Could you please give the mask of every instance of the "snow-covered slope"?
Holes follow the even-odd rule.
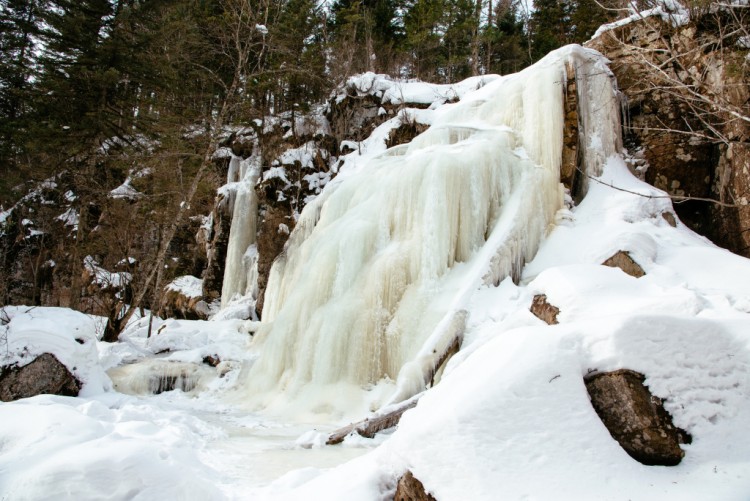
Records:
[[[415,409],[407,412],[393,436],[375,452],[312,479],[289,475],[268,489],[268,499],[303,499],[310,496],[331,499],[384,499],[394,480],[409,468],[439,500],[489,499],[612,500],[743,500],[750,491],[750,439],[743,429],[750,418],[750,262],[707,242],[681,225],[673,229],[660,215],[672,209],[664,198],[647,198],[593,182],[586,198],[576,209],[560,212],[560,223],[542,244],[535,260],[526,266],[521,286],[506,280],[500,286],[477,289],[471,299],[470,320],[462,350],[451,361],[440,384],[426,393]],[[627,368],[644,373],[651,392],[663,398],[676,424],[692,434],[693,443],[683,446],[686,456],[678,467],[644,466],[630,458],[611,437],[592,408],[582,378],[592,370],[604,371]],[[599,180],[647,196],[660,197],[664,194],[630,176],[621,159],[612,156]],[[629,250],[648,274],[638,279],[599,263],[620,249]],[[549,326],[528,312],[533,295],[544,292],[551,303],[560,308],[559,325]]]
[[[268,384],[288,408],[284,420],[267,411],[250,412],[241,404],[252,397],[246,372],[231,367],[261,368],[275,328],[234,320],[218,322],[155,322],[153,338],[145,339],[145,323],[132,326],[121,345],[101,345],[102,365],[159,357],[190,364],[214,353],[233,363],[199,390],[138,397],[105,391],[79,398],[41,397],[0,405],[0,496],[16,499],[310,499],[391,500],[398,479],[408,468],[438,500],[745,500],[750,489],[750,438],[745,430],[750,419],[750,261],[716,247],[678,222],[670,226],[671,205],[663,193],[632,177],[616,147],[612,111],[599,105],[602,87],[589,87],[586,143],[596,161],[585,199],[576,206],[559,204],[543,224],[551,223],[516,283],[501,273],[485,279],[503,215],[490,216],[489,230],[434,281],[428,307],[443,314],[463,310],[465,321],[461,349],[448,363],[440,382],[425,393],[415,408],[405,413],[397,430],[371,440],[352,436],[337,446],[323,446],[326,434],[362,409],[362,392],[383,401],[394,396],[395,383],[350,381],[317,398],[341,404],[341,396],[351,398],[351,408],[337,413],[332,406],[309,409],[302,400],[290,416],[288,395]],[[590,372],[627,368],[644,373],[649,390],[663,399],[676,424],[693,435],[682,462],[676,467],[644,466],[630,458],[608,433],[591,406],[582,378]],[[380,187],[420,195],[419,187],[407,191],[384,174],[390,168],[412,183],[438,186],[429,176],[448,173],[464,157],[479,165],[476,154],[431,138],[458,128],[437,128],[394,155],[353,163],[350,172],[335,178],[303,214],[294,245],[316,238],[315,227],[343,220],[357,228],[345,209],[360,210],[365,227],[373,210],[389,215],[384,203],[360,206],[355,202],[382,195],[358,191],[358,177],[375,193]],[[529,94],[541,73],[551,85],[561,76],[559,64],[572,57],[598,57],[569,47],[550,55],[542,67],[491,83],[457,104],[433,110],[451,123],[484,131],[463,140],[481,150],[483,134],[497,140],[500,159],[514,155],[522,168],[554,162],[552,130],[532,138],[531,112],[502,114],[511,101],[487,104],[504,79]],[[528,312],[534,295],[542,293],[559,309],[559,325],[549,326]],[[620,250],[627,251],[647,274],[638,279],[600,263]],[[302,277],[312,273],[322,288],[331,273],[350,273],[316,258],[293,270]],[[400,216],[428,223],[445,209],[426,196]],[[289,357],[312,356],[317,344],[286,336]],[[342,229],[341,238],[321,243],[352,253],[369,251]],[[350,280],[387,280],[387,264],[366,266],[364,276],[351,272]],[[410,174],[409,155],[431,157],[433,169]],[[538,121],[556,117],[553,105],[539,102]],[[303,309],[318,303],[320,290],[311,286],[309,300],[295,303]],[[360,360],[356,354],[324,359],[331,366]],[[247,333],[268,329],[251,353]],[[456,191],[474,175],[465,167],[461,179],[449,178]],[[414,359],[436,329],[429,329],[406,362]],[[395,239],[374,255],[385,256],[393,246],[413,251]],[[432,242],[433,234],[414,229],[421,242]],[[409,321],[430,320],[419,309]],[[48,308],[43,316],[53,323],[57,311]],[[332,305],[325,311],[334,318],[342,312]],[[310,347],[295,355],[295,341]],[[445,188],[445,200],[461,195]],[[353,322],[349,334],[360,332],[360,324]],[[279,302],[276,320],[281,319],[284,300]],[[311,417],[329,421],[299,423]],[[519,143],[506,151],[503,141]],[[478,200],[468,197],[467,210]],[[380,265],[384,274],[370,273]],[[299,388],[310,387],[311,376]]]

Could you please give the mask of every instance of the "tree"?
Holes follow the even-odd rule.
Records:
[[[21,138],[29,125],[29,115],[32,97],[32,77],[37,67],[35,48],[42,30],[40,17],[46,6],[45,0],[0,0],[0,162],[3,174],[0,178],[0,203],[7,202],[12,198],[11,189],[25,177],[21,171],[23,152],[21,148],[23,142]]]
[[[194,168],[186,181],[186,191],[181,193],[180,200],[171,218],[159,229],[159,243],[153,258],[142,270],[142,280],[140,290],[134,293],[131,302],[123,308],[122,313],[107,325],[107,340],[113,340],[139,307],[147,300],[149,290],[159,292],[163,283],[164,268],[167,256],[180,227],[187,219],[198,196],[204,179],[211,171],[213,164],[212,158],[223,132],[226,123],[241,106],[253,83],[263,78],[262,56],[266,49],[264,23],[271,5],[262,1],[254,6],[243,0],[221,0],[218,4],[220,13],[210,27],[212,36],[207,41],[211,44],[207,46],[200,40],[194,40],[195,48],[216,58],[213,67],[200,65],[201,73],[207,81],[216,84],[219,92],[215,94],[209,113],[203,117],[203,130],[195,139],[200,148],[198,155],[188,155],[183,158],[194,161]],[[223,68],[231,68],[232,72],[222,72]]]
[[[531,15],[529,28],[531,37],[531,54],[533,61],[537,61],[553,50],[570,42],[569,32],[571,8],[569,3],[564,0],[536,0],[534,3],[535,9]]]
[[[523,21],[520,17],[518,3],[512,0],[502,0],[497,3],[493,18],[494,22],[487,28],[485,35],[487,43],[486,65],[490,73],[506,74],[516,72],[531,64],[530,58],[525,46],[526,35]]]
[[[439,71],[445,64],[444,54],[442,50],[442,41],[444,33],[443,16],[445,9],[445,0],[415,0],[409,6],[404,18],[406,37],[405,43],[410,53],[411,67],[411,74],[423,80],[437,80],[437,75]]]
[[[332,43],[334,47],[333,64],[344,68],[342,75],[334,75],[341,80],[350,74],[367,71],[397,73],[399,61],[399,46],[404,37],[403,22],[399,14],[401,0],[335,0],[331,7],[329,27]]]

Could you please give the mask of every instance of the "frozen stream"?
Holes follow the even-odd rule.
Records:
[[[365,445],[354,447],[342,445],[305,448],[295,444],[296,439],[310,429],[296,425],[288,425],[281,423],[260,423],[254,427],[240,427],[224,422],[228,436],[208,443],[200,459],[221,473],[229,496],[241,493],[246,496],[248,492],[261,488],[287,473],[304,468],[327,469],[338,465],[363,454],[372,448]],[[221,420],[220,416],[205,415],[204,418]]]
[[[252,499],[262,495],[262,491],[275,480],[292,471],[307,469],[307,473],[330,468],[362,455],[375,447],[386,438],[348,440],[343,444],[332,446],[321,445],[326,435],[339,427],[341,423],[290,423],[272,419],[228,403],[221,394],[207,389],[199,377],[177,382],[193,390],[186,393],[179,390],[166,391],[156,395],[146,394],[158,386],[150,376],[161,365],[161,381],[168,380],[169,374],[157,359],[119,367],[109,371],[115,387],[133,395],[127,399],[134,398],[138,401],[127,404],[149,407],[152,415],[158,416],[165,412],[173,416],[169,419],[174,422],[186,421],[197,434],[192,446],[199,460],[215,471],[216,484],[229,499]],[[166,363],[186,372],[194,364]]]

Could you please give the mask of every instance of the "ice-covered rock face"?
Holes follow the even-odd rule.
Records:
[[[377,394],[379,399],[404,398],[423,387],[441,349],[460,334],[467,293],[484,283],[495,283],[519,271],[525,261],[531,259],[564,200],[558,173],[562,156],[566,65],[576,70],[583,163],[590,172],[597,173],[607,157],[619,149],[619,107],[611,76],[598,53],[571,46],[555,52],[524,72],[495,80],[455,104],[440,108],[432,127],[409,144],[398,147],[398,155],[383,154],[373,158],[359,168],[337,178],[303,213],[283,255],[278,259],[271,272],[263,314],[265,325],[255,341],[260,356],[248,375],[248,391],[253,394],[282,389],[291,398],[303,389],[313,406],[335,406],[334,397],[321,389],[344,383],[362,387],[384,380],[397,380],[396,387]]]

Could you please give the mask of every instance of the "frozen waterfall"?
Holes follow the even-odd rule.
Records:
[[[258,293],[253,289],[258,286],[255,277],[257,270],[256,232],[257,228],[257,198],[254,189],[260,174],[259,160],[254,155],[245,161],[235,156],[231,158],[228,174],[228,208],[232,215],[221,297],[221,307],[225,306],[234,298],[238,296],[250,296],[254,298]]]
[[[271,269],[261,327],[253,343],[260,356],[248,372],[244,392],[260,407],[291,403],[320,413],[350,407],[356,391],[367,390],[370,408],[407,397],[425,388],[441,353],[463,330],[467,297],[480,286],[498,283],[507,276],[519,276],[523,264],[532,258],[563,204],[564,191],[559,174],[563,147],[564,97],[569,70],[575,68],[578,93],[580,148],[587,171],[595,176],[608,156],[619,150],[619,106],[614,81],[601,54],[571,45],[554,52],[524,71],[495,80],[456,103],[439,108],[432,126],[410,143],[373,157],[358,168],[343,172],[304,210],[286,248]]]

